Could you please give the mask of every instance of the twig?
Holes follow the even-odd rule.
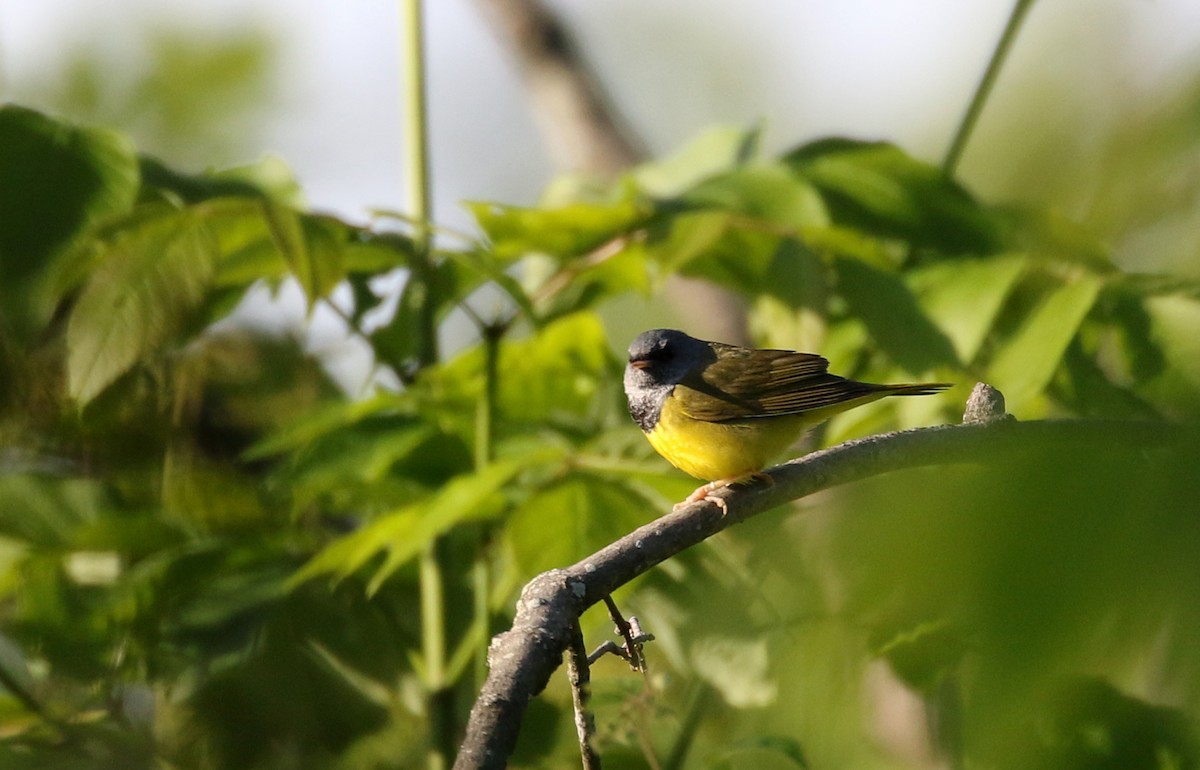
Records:
[[[964,150],[998,77],[1000,71],[1011,49],[1025,17],[1033,4],[1034,0],[1016,0],[1000,39],[995,48],[983,75],[957,128],[942,164],[942,168],[949,177],[954,175]]]
[[[588,710],[588,702],[590,698],[590,663],[578,621],[569,628],[569,643],[566,654],[568,678],[571,687],[576,729],[581,753],[583,770],[601,770],[601,760],[592,743],[596,730],[594,717]]]
[[[489,654],[490,674],[470,714],[465,737],[455,765],[458,770],[502,768],[515,745],[523,715],[531,698],[543,690],[569,643],[569,630],[584,610],[659,563],[748,518],[819,491],[893,471],[926,466],[989,462],[1023,455],[1034,441],[1070,448],[1085,444],[1153,447],[1170,445],[1185,435],[1182,428],[1167,423],[1099,420],[1072,420],[1028,422],[993,420],[888,433],[852,441],[807,455],[765,472],[774,483],[729,487],[713,494],[724,499],[727,513],[707,499],[666,514],[568,568],[548,571],[536,577],[524,588],[511,629],[494,638]]]
[[[645,640],[640,628],[635,632],[630,623],[626,621],[610,595],[605,595],[603,600],[614,623],[616,633],[620,635],[624,641],[624,655],[622,655],[634,671],[646,672],[646,663],[643,652],[642,645]],[[631,618],[632,622],[636,622],[636,618]]]

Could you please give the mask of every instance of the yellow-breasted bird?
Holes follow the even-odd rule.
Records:
[[[840,412],[891,395],[930,395],[951,386],[945,383],[869,384],[829,374],[828,361],[819,355],[785,350],[755,349],[696,339],[678,330],[656,329],[641,333],[631,344],[623,382],[631,414],[657,452],[682,471],[708,482],[692,493],[686,503],[702,499],[715,489],[758,474],[771,460],[785,450],[807,429]]]

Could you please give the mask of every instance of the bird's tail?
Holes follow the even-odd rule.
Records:
[[[931,395],[952,387],[953,383],[904,383],[906,384],[879,385],[879,389],[889,396],[896,395]]]

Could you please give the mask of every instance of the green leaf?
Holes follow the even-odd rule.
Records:
[[[96,518],[106,499],[98,481],[58,478],[32,474],[7,472],[0,474],[0,534],[18,541],[45,549],[63,548],[72,542],[80,526]]]
[[[640,244],[634,243],[601,259],[577,263],[554,280],[563,280],[563,288],[550,294],[550,299],[540,304],[543,312],[532,317],[535,323],[543,323],[554,318],[586,310],[609,298],[631,291],[636,291],[644,294],[650,291],[650,276],[648,272],[645,251]],[[534,312],[531,306],[527,313]]]
[[[1194,417],[1200,413],[1200,336],[1194,332],[1200,327],[1200,301],[1184,296],[1154,297],[1147,302],[1146,309],[1150,315],[1151,331],[1156,342],[1162,347],[1164,355],[1172,365],[1153,383],[1152,392],[1156,402],[1172,404],[1177,409],[1186,407],[1186,413]]]
[[[497,404],[505,419],[517,422],[544,420],[560,413],[583,414],[593,407],[601,380],[611,371],[612,360],[602,322],[594,313],[582,312],[566,316],[542,328],[538,333],[523,341],[502,345],[498,365]]]
[[[780,165],[743,167],[706,180],[683,194],[679,200],[687,208],[715,209],[738,214],[783,228],[798,230],[804,227],[829,225],[829,218],[823,200],[813,186]]]
[[[768,273],[775,278],[754,301],[749,317],[751,335],[765,347],[801,350],[822,350],[826,331],[831,272],[824,261],[798,241],[788,239],[781,242]]]
[[[299,281],[311,308],[315,301],[327,295],[344,278],[344,256],[343,245],[346,239],[346,228],[332,218],[303,215],[289,208],[268,202],[263,202],[263,213],[270,230],[273,242],[285,259],[293,276]]]
[[[139,184],[138,160],[128,139],[106,129],[73,127],[24,108],[8,105],[0,107],[0,284],[7,288],[39,269],[50,255],[89,225],[130,210]]]
[[[678,215],[652,228],[645,246],[648,257],[663,266],[664,272],[679,272],[689,276],[707,279],[727,289],[753,295],[772,283],[770,269],[784,237],[754,226],[740,226],[734,215],[726,212],[701,212]]]
[[[369,417],[405,415],[412,411],[410,402],[402,397],[391,394],[382,394],[360,401],[338,402],[301,416],[258,442],[243,453],[243,460],[259,460],[289,452],[295,452],[335,431],[352,426]]]
[[[959,361],[968,364],[972,362],[992,329],[1010,292],[1027,267],[1028,259],[1023,255],[1004,255],[979,259],[945,261],[922,266],[908,274],[907,280],[924,312],[950,341]]]
[[[427,543],[464,521],[493,518],[503,510],[504,500],[500,492],[525,466],[525,462],[501,460],[477,472],[457,476],[434,495],[381,517],[325,548],[294,574],[291,582],[293,586],[318,576],[329,574],[339,578],[348,576],[376,557],[383,556],[383,562],[374,572],[368,584],[368,593],[375,593],[387,578],[415,557]]]
[[[1009,410],[1013,411],[1023,406],[1044,389],[1063,360],[1068,346],[1091,309],[1103,285],[1102,279],[1085,275],[1060,286],[1048,294],[1028,316],[1022,325],[993,358],[988,372],[989,382],[1004,393]]]
[[[144,190],[142,199],[147,200],[155,194],[164,199],[176,200],[189,204],[213,199],[235,197],[274,201],[281,205],[302,206],[302,196],[297,180],[283,161],[277,158],[269,157],[250,165],[221,171],[189,174],[171,168],[155,158],[143,156],[139,162]]]
[[[1102,329],[1088,329],[1092,334],[1082,333],[1068,346],[1062,367],[1054,381],[1055,395],[1068,403],[1077,415],[1124,419],[1163,420],[1163,414],[1135,392],[1133,388],[1116,381],[1128,376],[1125,372],[1113,371],[1118,365],[1109,362],[1108,344],[1101,350],[1086,349],[1082,337],[1099,336],[1103,342],[1111,342],[1111,335],[1101,335]]]
[[[211,232],[187,212],[166,212],[119,234],[111,243],[106,244],[101,260],[83,290],[69,320],[66,334],[68,393],[84,405],[135,364],[151,356],[180,330],[186,318],[203,300],[212,280],[218,249]]]
[[[649,194],[660,197],[675,196],[709,176],[743,165],[753,160],[758,153],[762,132],[757,128],[748,130],[739,128],[719,127],[701,133],[680,150],[667,158],[642,165],[634,170],[633,177],[641,188]]]
[[[617,480],[583,473],[574,473],[533,495],[514,512],[505,529],[505,536],[522,574],[531,576],[551,568],[568,566],[644,524],[657,512],[642,495]]]
[[[886,237],[904,239],[917,246],[928,247],[951,253],[985,253],[997,249],[1001,242],[1001,227],[997,217],[978,203],[938,167],[916,160],[892,144],[833,138],[810,143],[787,154],[783,161],[822,193],[832,213],[834,221]]]
[[[837,257],[853,258],[873,266],[894,270],[902,260],[902,254],[893,243],[848,227],[834,225],[825,227],[808,227],[803,229],[802,240],[806,248],[831,263]]]
[[[568,315],[550,322],[527,338],[502,344],[499,352],[496,402],[499,414],[507,423],[528,429],[561,419],[570,422],[593,409],[600,388],[614,368],[602,322],[594,313],[587,311]],[[455,359],[425,373],[417,385],[438,403],[473,407],[483,387],[483,346],[476,346]]]
[[[336,495],[341,499],[353,497],[359,487],[367,488],[379,485],[385,499],[401,479],[388,479],[397,464],[426,449],[437,434],[432,426],[415,417],[373,417],[323,436],[286,457],[286,467],[279,476],[298,506],[303,507],[325,495]],[[429,458],[419,458],[428,476],[437,470]]]
[[[383,273],[394,268],[401,267],[409,263],[414,253],[415,248],[411,239],[399,233],[372,233],[368,231],[359,231],[358,239],[346,245],[344,257],[346,272],[371,275]]]
[[[1097,271],[1106,273],[1115,271],[1108,248],[1103,244],[1096,234],[1077,222],[1071,220],[1060,212],[1052,209],[1012,206],[1003,210],[1008,226],[1012,228],[1018,247],[1040,257],[1047,257],[1066,262],[1081,263]]]
[[[761,636],[747,637],[709,635],[698,638],[691,644],[689,653],[695,673],[719,691],[729,705],[737,708],[764,707],[773,703],[777,695],[777,685],[769,673],[770,660],[767,640]]]
[[[220,256],[213,282],[215,288],[243,289],[261,280],[275,282],[289,275],[289,265],[274,243],[260,201],[242,198],[206,201],[195,206],[192,211],[204,219],[216,239]]]
[[[497,260],[493,259],[491,253],[478,251],[446,252],[446,258],[460,262],[465,267],[497,285],[522,312],[525,319],[534,324],[540,323],[539,317],[526,291],[516,279],[503,270],[503,265]],[[471,288],[476,288],[473,281]]]
[[[959,362],[953,346],[945,334],[925,315],[913,294],[898,275],[875,268],[858,260],[841,258],[835,261],[839,291],[849,305],[850,312],[864,323],[879,346],[893,361],[912,374],[917,375],[940,366],[957,366]]]
[[[763,770],[797,770],[807,770],[810,766],[806,759],[801,746],[793,737],[775,735],[756,735],[734,742],[711,766],[712,770],[722,770],[735,768],[754,767]]]
[[[493,253],[502,261],[512,261],[528,254],[542,254],[565,260],[588,253],[645,223],[653,212],[647,204],[630,195],[611,203],[577,203],[548,209],[507,206],[493,203],[470,203],[466,204],[489,239]]]

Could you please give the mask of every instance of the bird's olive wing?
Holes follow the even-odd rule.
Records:
[[[692,418],[712,422],[730,421],[750,418],[801,414],[831,406],[868,395],[876,390],[874,386],[845,379],[828,373],[828,362],[819,355],[779,350],[756,350],[715,344],[718,360],[690,374],[676,387],[674,394],[684,412]]]

